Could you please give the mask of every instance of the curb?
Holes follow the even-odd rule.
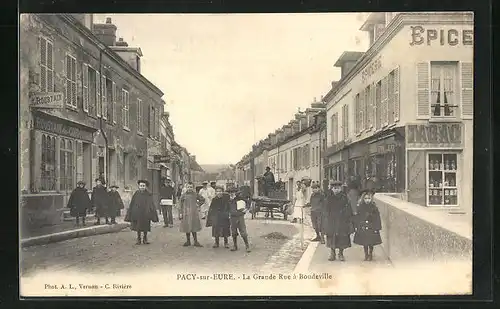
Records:
[[[301,258],[297,264],[294,270],[294,273],[305,273],[309,270],[309,266],[315,253],[317,248],[318,248],[319,242],[310,242],[307,248],[303,254]]]
[[[22,248],[38,245],[53,243],[76,238],[86,237],[95,235],[111,233],[115,233],[120,231],[130,226],[130,223],[118,223],[114,225],[104,225],[72,230],[63,232],[39,236],[24,239],[20,240]]]

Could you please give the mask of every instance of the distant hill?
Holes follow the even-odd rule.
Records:
[[[207,173],[217,173],[229,167],[229,164],[225,165],[221,164],[200,164],[201,168]]]

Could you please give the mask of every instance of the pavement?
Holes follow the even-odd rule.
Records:
[[[196,268],[197,272],[210,272],[214,271],[225,272],[237,271],[259,272],[265,265],[269,265],[268,261],[284,248],[288,252],[282,252],[278,254],[289,257],[280,261],[289,266],[289,271],[293,270],[301,255],[291,251],[298,250],[303,250],[294,246],[284,247],[300,233],[299,227],[284,221],[273,223],[266,223],[260,220],[246,220],[252,252],[245,252],[243,240],[239,238],[240,251],[234,252],[222,247],[216,249],[212,248],[213,242],[210,228],[204,228],[197,237],[204,248],[188,247],[181,246],[185,241],[185,234],[179,232],[179,221],[175,219],[173,228],[164,228],[162,223],[153,224],[151,233],[148,234],[149,245],[135,245],[136,233],[127,228],[115,233],[78,238],[52,243],[22,248],[20,265],[22,278],[26,278],[50,273],[63,272],[74,272],[103,275],[108,274],[125,274],[129,275],[135,273],[154,272],[160,269],[167,271],[176,271]],[[285,235],[289,239],[264,238],[271,233]]]

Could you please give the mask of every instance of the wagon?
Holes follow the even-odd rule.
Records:
[[[286,199],[275,198],[260,196],[251,198],[251,203],[250,212],[252,216],[252,220],[256,218],[259,212],[264,212],[266,218],[270,217],[274,219],[274,214],[282,214],[284,220],[287,220],[288,214],[288,206],[290,203],[290,201]]]

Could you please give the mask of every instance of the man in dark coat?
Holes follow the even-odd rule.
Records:
[[[164,181],[164,185],[160,189],[160,203],[161,211],[163,215],[164,223],[164,227],[173,227],[173,220],[172,207],[176,202],[176,198],[175,189],[173,188],[171,180],[165,177]]]
[[[212,248],[219,248],[219,243],[220,237],[223,237],[224,241],[224,247],[229,249],[228,238],[230,235],[229,203],[229,195],[224,193],[223,187],[215,187],[216,195],[212,201],[207,216],[206,227],[212,227],[212,237],[214,237],[215,242]]]
[[[329,260],[333,262],[336,258],[335,248],[339,250],[338,256],[339,260],[344,261],[345,259],[343,253],[344,249],[351,247],[350,235],[353,231],[352,222],[352,210],[348,198],[342,191],[342,182],[337,181],[332,183],[332,189],[326,195],[325,212],[324,231],[327,237],[326,245],[331,249]]]
[[[270,167],[266,167],[266,171],[263,175],[264,185],[264,196],[268,197],[271,190],[274,187],[275,183],[275,179],[274,175],[271,171]]]
[[[149,244],[147,237],[147,233],[151,231],[151,221],[155,222],[159,222],[159,219],[153,199],[153,195],[148,191],[146,189],[149,184],[148,180],[138,180],[139,189],[134,194],[131,200],[125,219],[126,222],[131,222],[131,229],[137,232],[137,244],[141,245],[141,232],[143,233],[142,244]]]
[[[109,195],[104,185],[104,181],[99,178],[95,180],[96,186],[92,189],[92,193],[91,200],[92,206],[95,210],[95,216],[97,220],[95,225],[100,225],[100,217],[105,217],[106,224],[110,224],[107,215],[107,209],[109,201],[108,199]]]
[[[111,222],[111,224],[116,224],[116,217],[120,217],[121,213],[121,210],[124,209],[124,205],[120,195],[118,191],[116,190],[120,187],[116,185],[112,185],[111,187],[110,185],[110,191],[108,192],[109,196],[108,215],[107,217],[109,217]]]
[[[76,218],[76,225],[79,226],[79,219],[82,218],[82,225],[84,226],[86,225],[85,220],[87,211],[92,207],[90,199],[88,195],[87,189],[85,187],[85,182],[79,181],[76,188],[72,192],[68,201],[67,206],[70,210],[70,215]]]

